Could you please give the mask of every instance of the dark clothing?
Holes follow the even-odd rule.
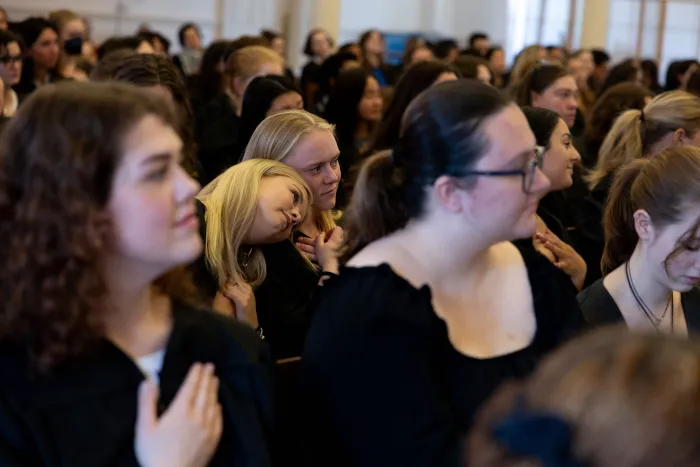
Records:
[[[98,467],[102,466],[139,467],[134,452],[134,444],[138,388],[144,377],[134,361],[111,342],[102,339],[81,358],[72,360],[59,366],[49,375],[33,375],[28,366],[27,351],[12,342],[0,343],[0,367],[2,371],[2,384],[0,388],[0,464],[4,467],[36,466],[51,467]],[[272,412],[271,405],[272,366],[267,349],[252,330],[222,315],[173,303],[174,327],[166,348],[160,379],[161,392],[158,411],[161,415],[172,402],[192,364],[199,362],[213,362],[220,380],[219,401],[223,407],[224,430],[211,466],[270,466],[268,447]]]
[[[208,183],[230,167],[238,162],[239,156],[235,152],[240,122],[240,118],[236,113],[228,94],[222,93],[202,108],[197,115],[196,130],[196,139],[199,149],[199,158],[204,170],[204,184]]]
[[[265,259],[267,272],[263,283],[254,291],[258,321],[264,332],[266,342],[270,347],[273,358],[277,360],[301,356],[311,320],[311,310],[308,306],[318,288],[319,275],[303,257],[291,241],[286,240],[278,243],[258,246]],[[212,303],[218,290],[218,282],[207,267],[204,253],[191,267],[198,289]],[[206,244],[205,208],[203,204],[197,200],[197,208],[200,221],[200,234]],[[302,234],[296,232],[295,239]]]
[[[578,213],[578,220],[576,229],[572,234],[573,247],[582,256],[588,267],[584,288],[589,286],[602,277],[601,264],[605,242],[603,224],[603,216],[605,206],[613,178],[612,174],[602,180],[589,194],[584,200]]]
[[[595,327],[626,323],[622,314],[609,291],[605,288],[602,277],[578,295],[578,300],[583,314],[586,321],[591,327]],[[700,289],[695,288],[690,291],[682,294],[682,304],[687,326],[689,332],[695,333],[700,331]]]
[[[300,376],[307,424],[304,435],[307,442],[308,466],[363,467],[399,466],[404,467],[456,467],[461,465],[464,436],[469,430],[478,407],[505,381],[526,376],[533,370],[541,358],[581,329],[584,323],[575,297],[576,292],[569,278],[538,253],[524,249],[522,253],[529,277],[537,323],[536,336],[528,347],[507,355],[486,359],[471,358],[457,351],[450,342],[446,323],[433,312],[430,287],[415,288],[385,264],[376,267],[344,268],[338,277],[327,281],[314,307],[314,321],[308,336]]]
[[[568,227],[572,225],[573,221],[571,210],[568,205],[568,201],[564,192],[552,192],[546,195],[540,202],[537,211],[538,216],[542,219],[549,229],[554,234],[565,243],[570,244],[570,240],[568,231]]]
[[[301,356],[308,331],[311,324],[312,312],[309,304],[318,288],[319,276],[291,242],[287,240],[279,243],[261,246],[267,267],[267,274],[265,280],[255,291],[256,302],[259,324],[264,330],[265,336],[276,360]]]

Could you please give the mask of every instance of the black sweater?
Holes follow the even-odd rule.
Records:
[[[0,367],[2,371],[2,383],[0,387],[0,465],[7,467],[41,466],[46,467],[98,467],[103,466],[138,467],[134,447],[138,388],[144,377],[135,363],[117,347],[103,339],[79,361],[75,359],[58,367],[49,375],[31,376],[26,351],[14,343],[0,342]],[[196,362],[213,362],[220,380],[219,401],[223,407],[224,430],[211,466],[262,467],[269,466],[268,446],[270,437],[272,368],[267,349],[252,330],[218,314],[173,304],[174,327],[166,349],[160,380],[161,391],[159,413],[164,412],[174,398],[192,364]]]
[[[568,277],[537,252],[523,248],[522,253],[528,271],[537,322],[537,331],[533,342],[527,347],[511,354],[489,359],[475,359],[458,352],[450,343],[446,325],[433,311],[430,287],[415,288],[385,264],[377,267],[344,268],[339,277],[328,281],[319,296],[302,360],[301,387],[306,424],[303,438],[307,441],[308,466],[363,467],[456,467],[460,465],[463,451],[462,442],[471,425],[477,409],[501,384],[511,379],[525,377],[533,370],[541,358],[584,327],[576,297],[576,291]]]

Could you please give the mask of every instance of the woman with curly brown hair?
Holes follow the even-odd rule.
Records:
[[[90,77],[91,81],[124,81],[163,94],[174,102],[178,109],[179,117],[178,132],[184,144],[184,164],[188,171],[197,179],[201,180],[202,169],[197,156],[197,147],[195,142],[194,131],[195,119],[189,97],[189,93],[179,71],[169,58],[153,54],[138,54],[134,51],[122,51],[113,52],[103,59],[92,72]]]
[[[89,466],[178,466],[267,465],[266,432],[269,411],[267,354],[254,331],[218,314],[195,308],[190,284],[178,269],[196,258],[202,251],[193,197],[199,187],[181,167],[182,142],[175,130],[178,120],[163,98],[124,84],[68,83],[43,88],[30,97],[4,131],[0,143],[0,253],[3,261],[0,273],[0,365],[4,379],[0,391],[0,465]]]

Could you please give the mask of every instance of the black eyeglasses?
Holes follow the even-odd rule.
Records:
[[[530,194],[532,186],[533,185],[537,169],[542,167],[543,155],[545,151],[545,147],[540,146],[536,146],[533,152],[533,156],[527,163],[523,169],[504,171],[470,171],[463,174],[465,176],[478,176],[495,177],[518,176],[522,176],[522,189],[525,194]]]
[[[0,57],[0,63],[5,64],[14,63],[18,63],[22,61],[22,59],[21,55],[6,55],[8,56],[4,56]]]

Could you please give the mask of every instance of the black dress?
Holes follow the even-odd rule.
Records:
[[[301,379],[306,425],[305,434],[308,466],[365,467],[456,467],[461,464],[462,442],[472,423],[478,407],[505,381],[528,375],[544,355],[582,329],[583,323],[572,282],[545,258],[532,250],[522,250],[528,273],[537,321],[537,332],[530,346],[508,355],[482,360],[466,357],[450,344],[446,324],[433,312],[430,287],[415,288],[385,264],[377,267],[344,268],[339,277],[326,282],[316,304],[314,318],[302,360]]]
[[[0,387],[0,465],[7,467],[41,466],[46,467],[139,467],[134,452],[134,443],[138,388],[144,377],[135,363],[117,347],[106,340],[100,340],[86,357],[60,365],[49,375],[32,375],[28,367],[27,351],[11,342],[0,342],[0,367],[2,371],[2,383]],[[159,375],[161,391],[158,411],[161,415],[173,400],[192,364],[196,362],[213,362],[220,380],[219,401],[223,409],[224,427],[222,436],[210,466],[262,467],[270,465],[268,450],[272,410],[272,364],[266,347],[253,331],[222,315],[173,303],[174,327],[166,348],[162,370]]]
[[[221,93],[214,99],[199,110],[196,119],[196,140],[199,150],[199,159],[204,171],[202,179],[204,186],[230,167],[239,162],[239,156],[235,152],[239,134],[240,118],[236,113],[229,97],[225,93]]]
[[[602,277],[601,264],[605,243],[603,223],[604,210],[613,179],[612,173],[598,183],[583,202],[579,211],[576,229],[571,233],[572,245],[585,261],[587,266],[587,274],[584,287],[588,287]]]
[[[605,280],[601,278],[578,295],[578,299],[582,312],[587,323],[592,327],[597,327],[601,326],[626,323],[622,313],[609,292],[605,287],[603,281]],[[694,288],[690,291],[682,294],[681,298],[688,331],[694,333],[700,332],[700,289]]]

